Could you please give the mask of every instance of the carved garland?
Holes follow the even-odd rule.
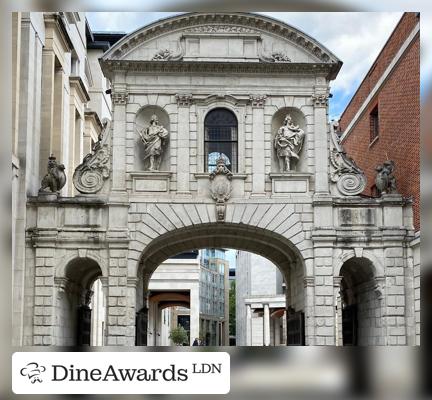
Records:
[[[110,172],[109,164],[110,156],[108,140],[110,135],[110,122],[108,119],[104,119],[103,124],[104,127],[99,137],[99,139],[93,147],[92,152],[88,154],[84,157],[83,161],[76,169],[73,176],[73,182],[74,186],[80,193],[87,194],[93,194],[98,192],[103,188],[104,182],[109,176]]]

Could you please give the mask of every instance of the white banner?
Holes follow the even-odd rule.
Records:
[[[230,389],[230,355],[225,352],[15,352],[12,357],[12,391],[17,394],[227,394]]]

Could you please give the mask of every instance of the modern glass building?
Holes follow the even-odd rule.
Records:
[[[226,258],[224,249],[204,249],[200,251],[201,264],[200,273],[200,337],[206,345],[229,345],[229,314],[228,305],[229,285],[228,281],[229,277],[229,262]]]

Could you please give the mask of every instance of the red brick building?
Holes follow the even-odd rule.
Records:
[[[375,179],[375,167],[388,159],[395,160],[395,174],[398,192],[405,196],[412,196],[413,204],[415,231],[420,231],[420,63],[419,14],[410,12],[404,14],[357,90],[341,117],[339,123],[342,134],[341,139],[345,150],[365,172],[369,184],[364,194],[371,195]]]

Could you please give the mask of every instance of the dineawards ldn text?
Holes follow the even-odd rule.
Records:
[[[118,382],[122,381],[124,382],[141,381],[154,382],[163,381],[167,382],[172,381],[187,381],[190,373],[196,374],[221,373],[222,364],[197,364],[193,363],[190,370],[186,368],[177,368],[175,364],[171,364],[166,368],[153,368],[149,369],[143,368],[116,368],[112,364],[103,369],[99,368],[90,369],[86,368],[77,368],[73,365],[67,366],[55,364],[51,365],[52,369],[52,381],[55,382],[67,381],[72,382],[87,382],[91,381],[98,382]]]

